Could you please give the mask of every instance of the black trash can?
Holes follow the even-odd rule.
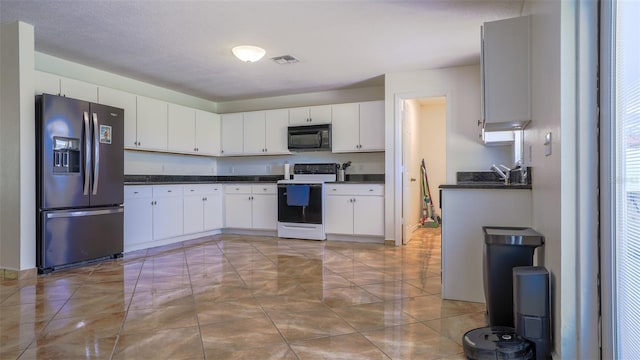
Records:
[[[463,335],[463,345],[464,353],[467,359],[476,360],[516,359],[529,360],[534,358],[533,344],[517,335],[514,328],[497,326],[498,327],[486,327],[474,329],[469,331]]]
[[[501,227],[483,226],[485,241],[483,260],[483,275],[487,314],[487,321],[489,326],[499,326],[514,327],[513,283],[512,270],[515,267],[532,265],[535,248],[544,245],[544,236],[531,228],[517,227]]]

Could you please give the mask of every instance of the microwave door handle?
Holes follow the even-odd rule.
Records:
[[[317,147],[321,147],[322,143],[322,134],[319,130],[317,133]]]
[[[85,142],[85,155],[84,178],[83,195],[89,195],[90,176],[91,176],[90,170],[91,162],[91,133],[89,121],[89,114],[85,110],[83,120],[84,118]]]

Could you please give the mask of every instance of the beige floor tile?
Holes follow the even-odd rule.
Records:
[[[40,333],[36,340],[38,346],[48,345],[54,343],[81,344],[89,343],[98,339],[117,336],[120,330],[125,315],[124,311],[119,313],[105,314],[90,314],[80,317],[51,320],[47,325]]]
[[[357,305],[333,309],[338,315],[357,330],[362,331],[418,322],[418,321],[402,311],[402,307],[393,302],[379,302],[376,303]]]
[[[243,349],[210,348],[207,349],[206,353],[208,359],[224,360],[253,360],[257,359],[264,360],[299,360],[289,346],[283,343],[262,347]]]
[[[200,325],[205,325],[223,322],[243,320],[264,317],[264,312],[258,302],[252,298],[248,298],[227,302],[199,302],[197,305],[197,316]]]
[[[181,328],[197,326],[197,321],[196,317],[195,306],[170,306],[158,308],[146,309],[132,309],[127,313],[122,332],[124,334],[143,332],[148,332],[154,330],[164,329]]]
[[[401,281],[394,281],[392,282],[388,282],[366,285],[361,285],[361,288],[374,295],[384,300],[393,300],[402,298],[429,295],[431,294],[422,289]]]
[[[181,289],[170,289],[166,290],[162,289],[146,289],[136,289],[132,299],[130,307],[131,309],[142,308],[154,308],[170,306],[189,306],[193,305],[193,296],[191,289],[179,288]]]
[[[35,343],[33,344],[20,356],[20,360],[34,359],[41,360],[78,359],[109,359],[113,351],[117,339],[114,335],[113,337],[92,339],[88,340],[84,343],[64,343],[60,342],[52,343],[47,345],[39,346]]]
[[[393,359],[437,359],[442,357],[460,353],[462,349],[459,345],[446,337],[440,335],[433,330],[422,324],[418,323],[399,327],[388,327],[383,329],[364,332],[363,335],[377,346],[386,354]]]
[[[205,325],[200,326],[202,341],[207,357],[216,358],[212,356],[221,350],[228,351],[247,350],[247,349],[284,344],[286,343],[274,325],[264,314],[261,318],[256,318],[252,319]]]
[[[220,285],[215,287],[203,288],[195,288],[194,293],[196,302],[217,302],[215,301],[223,302],[244,299],[252,297],[252,290],[245,286],[234,286]]]
[[[127,311],[131,301],[131,296],[111,295],[103,295],[105,294],[92,297],[85,296],[81,297],[73,296],[69,299],[55,316],[56,319],[69,318],[77,317],[92,313],[96,314],[103,313],[115,313]]]
[[[342,335],[297,342],[291,345],[291,346],[300,359],[319,359],[336,360],[340,359],[349,360],[355,360],[360,359],[364,360],[373,359],[390,359],[380,349],[373,345],[365,338],[359,334],[350,334],[348,335]]]
[[[143,333],[135,333],[123,335],[119,337],[114,353],[113,359],[155,359],[190,360],[203,359],[204,357],[200,335],[197,327],[160,330]]]
[[[355,332],[355,329],[337,315],[332,310],[324,310],[322,311],[314,311],[294,312],[290,311],[282,312],[269,312],[269,316],[278,329],[289,342],[336,335],[346,334]]]
[[[474,313],[427,321],[424,323],[429,327],[452,340],[462,346],[462,336],[468,331],[477,328],[486,326],[484,312]]]
[[[339,307],[369,303],[381,302],[382,300],[359,287],[349,287],[347,288],[339,288],[327,289],[323,291],[324,297],[324,302],[329,306],[334,308]]]

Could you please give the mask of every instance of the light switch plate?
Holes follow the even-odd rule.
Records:
[[[550,156],[552,153],[552,149],[551,145],[552,141],[552,134],[553,133],[549,132],[547,133],[546,133],[544,142],[545,156]]]

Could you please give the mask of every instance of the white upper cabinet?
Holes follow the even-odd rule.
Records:
[[[49,73],[39,71],[35,70],[34,73],[34,91],[36,95],[46,94],[59,95],[60,93],[60,77]]]
[[[256,111],[252,112],[248,112],[244,113],[244,130],[243,134],[244,144],[243,150],[244,154],[262,154],[266,152],[265,143],[265,111]]]
[[[168,150],[171,151],[187,153],[197,153],[197,148],[195,144],[195,136],[196,132],[195,123],[195,109],[175,104],[168,104]]]
[[[167,130],[168,104],[162,101],[141,96],[137,96],[137,130],[138,148],[141,149],[163,151],[167,151]]]
[[[384,150],[384,101],[371,101],[371,102],[340,104],[332,105],[332,152],[351,152],[380,151]]]
[[[289,109],[289,125],[305,125],[326,124],[332,122],[332,118],[331,105],[320,105],[322,106],[317,106],[293,108]]]
[[[483,23],[482,32],[482,53],[481,60],[482,70],[483,120],[488,123],[525,122],[531,120],[530,91],[530,20],[528,16]]]
[[[220,151],[220,116],[217,114],[195,109],[196,118],[195,133],[195,142],[198,154],[203,155],[219,155]]]
[[[105,105],[112,106],[124,109],[124,148],[137,148],[137,114],[136,95],[122,91],[105,87],[99,87],[98,92],[98,103]]]
[[[91,102],[96,103],[98,102],[98,87],[94,84],[89,83],[73,79],[68,78],[60,77],[60,94],[67,97]]]
[[[275,110],[267,110],[265,116],[265,148],[267,154],[288,154],[289,152],[287,142],[287,130],[289,123],[289,113],[287,109],[279,109]]]
[[[243,113],[233,113],[231,114],[223,114],[221,117],[221,155],[241,155],[243,152]]]

